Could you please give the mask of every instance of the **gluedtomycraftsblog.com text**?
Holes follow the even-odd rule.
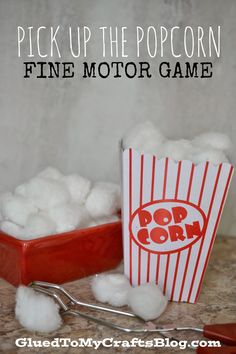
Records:
[[[130,79],[137,78],[150,78],[158,76],[162,78],[211,78],[213,74],[213,61],[221,56],[221,26],[204,28],[200,26],[193,27],[189,26],[183,27],[176,26],[169,28],[162,26],[148,26],[144,27],[138,26],[134,28],[101,26],[96,29],[85,26],[73,28],[69,26],[67,28],[59,26],[53,27],[42,26],[38,27],[27,27],[17,26],[17,57],[22,60],[24,79],[35,78],[43,79],[62,78],[69,79],[77,77],[96,79],[97,78],[126,78]]]

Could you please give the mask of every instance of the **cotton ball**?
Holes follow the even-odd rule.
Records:
[[[98,301],[102,302],[106,302],[113,306],[117,306],[118,307],[123,306],[127,304],[127,295],[130,288],[130,284],[127,278],[122,274],[101,274],[95,276],[92,280],[92,291],[94,296]]]
[[[76,174],[70,174],[72,175],[64,176],[62,179],[69,191],[72,200],[77,203],[82,204],[84,203],[91,188],[91,182],[87,179],[83,177]]]
[[[51,218],[56,224],[57,225],[56,230],[59,233],[73,230],[79,225],[81,226],[87,222],[88,214],[84,208],[75,203],[70,203],[72,204],[67,204],[58,206],[49,210],[49,215]]]
[[[49,217],[47,213],[41,212],[37,214],[32,214],[28,217],[25,228],[25,236],[27,239],[31,239],[36,238],[41,236],[45,236],[53,234],[57,233],[56,232],[56,225],[54,221]]]
[[[85,205],[88,211],[93,218],[97,218],[114,214],[119,210],[120,206],[120,202],[116,191],[111,189],[112,188],[99,184],[95,184],[88,196]]]
[[[163,313],[166,308],[168,301],[156,284],[148,283],[147,284],[141,285],[130,289],[128,293],[128,304],[132,310],[134,314],[135,314],[146,321],[155,319],[159,317]]]
[[[23,197],[19,195],[10,195],[4,199],[2,202],[2,206],[1,211],[4,218],[4,219],[9,220],[21,226],[24,226],[28,217],[31,213],[36,213],[38,209],[37,209],[32,201]]]
[[[205,148],[211,148],[221,150],[228,150],[231,148],[232,144],[230,138],[226,135],[221,133],[215,132],[208,132],[199,135],[195,137],[192,141],[194,145],[200,147]]]
[[[156,151],[159,145],[163,143],[165,139],[164,137],[154,124],[148,121],[145,122],[138,125],[130,132],[123,138],[123,147],[126,148],[130,148],[130,147],[136,150],[141,152],[155,154]]]
[[[192,161],[197,164],[198,163],[206,161],[208,161],[214,164],[219,164],[224,162],[228,162],[228,160],[226,156],[222,151],[210,148],[201,148],[203,149],[198,149],[197,152],[195,152],[191,158]]]
[[[25,183],[23,184],[22,184],[16,187],[14,191],[15,194],[18,195],[25,197],[26,197],[27,189],[27,184]]]
[[[62,322],[61,318],[59,314],[59,305],[54,302],[53,299],[43,294],[39,294],[34,290],[30,288],[24,286],[20,286],[17,290],[16,295],[16,301],[15,314],[17,319],[23,327],[30,331],[36,331],[45,333],[49,333],[55,331],[61,326]]]
[[[100,218],[95,220],[94,223],[97,225],[107,224],[116,222],[120,221],[120,217],[117,215],[110,215],[112,216],[104,217]]]
[[[60,179],[62,176],[61,172],[57,169],[53,167],[49,166],[38,174],[39,177],[48,178],[56,180]]]
[[[88,223],[87,222],[86,227],[94,227],[99,225],[99,222],[93,219],[90,219]]]
[[[92,218],[87,209],[83,206],[77,205],[77,209],[79,220],[77,226],[77,228],[87,227],[87,225],[91,222]]]
[[[95,226],[104,225],[121,221],[121,219],[117,214],[105,217],[101,217],[96,219],[90,219],[86,225],[87,227],[91,227]]]
[[[109,190],[110,192],[115,194],[116,198],[117,208],[121,209],[121,189],[119,184],[117,184],[109,182],[104,182],[100,181],[95,184],[97,186],[106,189],[104,190]]]
[[[47,178],[37,177],[30,180],[26,185],[26,196],[34,201],[34,202],[38,208],[43,210],[47,210],[61,204],[65,204],[70,200],[70,196],[69,192],[63,183],[59,181]]]
[[[13,197],[13,194],[10,192],[4,192],[0,194],[0,208],[2,208],[2,207],[5,202]]]
[[[190,141],[183,139],[179,139],[181,140],[169,140],[164,143],[158,150],[157,153],[158,157],[167,157],[177,161],[181,160],[185,160],[189,159],[189,156],[192,151],[193,148],[191,143],[190,142]]]
[[[23,239],[24,237],[24,229],[18,225],[13,223],[9,221],[2,221],[0,225],[1,230],[7,234],[14,237],[19,239]]]

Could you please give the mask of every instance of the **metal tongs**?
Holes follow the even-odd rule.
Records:
[[[62,315],[71,315],[81,317],[107,327],[128,333],[158,333],[162,336],[171,340],[179,341],[174,338],[170,338],[166,336],[166,332],[181,331],[191,331],[200,332],[205,338],[217,340],[224,344],[231,346],[236,345],[236,323],[222,324],[206,325],[202,328],[192,327],[160,327],[160,328],[148,326],[139,328],[125,327],[109,321],[92,316],[76,309],[76,306],[86,307],[95,310],[113,313],[117,315],[121,315],[135,318],[139,318],[132,313],[94,304],[91,304],[80,301],[73,296],[61,286],[51,283],[39,281],[34,281],[28,285],[37,291],[53,297],[60,307]]]

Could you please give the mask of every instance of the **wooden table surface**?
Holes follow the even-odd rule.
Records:
[[[224,323],[236,321],[236,238],[228,237],[218,237],[215,243],[209,265],[205,276],[202,290],[197,304],[174,303],[170,303],[165,313],[156,321],[160,326],[165,325],[178,325],[201,326],[205,323]],[[184,350],[169,348],[152,348],[146,349],[138,347],[136,348],[106,348],[102,347],[97,350],[89,348],[17,348],[14,341],[18,338],[31,338],[34,340],[53,340],[53,338],[69,338],[73,339],[84,338],[92,338],[95,340],[101,340],[105,338],[113,338],[116,340],[131,340],[134,336],[116,331],[88,321],[82,318],[64,317],[64,323],[60,330],[48,335],[44,335],[37,333],[30,333],[23,329],[15,319],[14,314],[15,288],[0,278],[0,353],[4,353],[8,354],[15,353],[88,353],[97,352],[100,354],[109,352],[114,353],[124,353],[126,352],[139,354],[158,351],[158,353],[194,353],[194,351],[188,349]],[[91,303],[95,302],[91,293],[90,286],[90,278],[86,278],[67,284],[64,286],[73,294],[80,299]],[[129,319],[122,317],[93,311],[92,313],[111,321],[119,323],[125,326],[138,326],[142,325],[141,321]],[[201,339],[201,335],[188,332],[182,332],[175,335],[176,338],[185,340],[196,339]],[[148,340],[158,336],[153,336],[135,335],[135,337],[144,338]]]

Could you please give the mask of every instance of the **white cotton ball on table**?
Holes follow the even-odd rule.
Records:
[[[221,150],[228,150],[231,148],[232,144],[230,138],[226,135],[221,133],[215,132],[206,132],[195,137],[192,141],[193,144],[201,148],[211,148]]]
[[[141,123],[135,127],[123,138],[122,143],[124,148],[132,148],[138,151],[146,153],[155,154],[157,149],[160,144],[162,144],[165,139],[164,137],[154,124],[148,121]]]
[[[92,217],[93,218],[97,218],[105,216],[109,216],[115,214],[120,208],[120,196],[118,192],[117,188],[111,188],[111,184],[110,183],[108,187],[104,182],[104,184],[100,183],[96,183],[90,192],[86,201],[85,205],[89,213]]]
[[[85,225],[88,221],[89,215],[86,209],[83,207],[75,203],[71,203],[69,204],[61,205],[56,207],[49,210],[48,213],[50,217],[56,224],[56,231],[59,233],[74,230],[76,227]]]
[[[162,145],[161,145],[157,151],[157,154],[158,158],[165,157],[167,157],[177,161],[181,160],[185,160],[189,159],[191,152],[192,154],[193,147],[189,140],[181,139],[179,140],[168,140]]]
[[[24,229],[18,225],[9,221],[2,221],[0,225],[1,230],[7,234],[14,237],[19,239],[23,239],[24,237]]]
[[[156,284],[148,283],[147,284],[141,285],[130,289],[128,293],[128,306],[132,309],[133,313],[146,321],[155,319],[159,317],[165,310],[168,303],[168,300],[163,294]]]
[[[53,167],[49,166],[46,168],[38,174],[39,177],[48,178],[57,180],[61,178],[62,177],[62,173],[57,169]]]
[[[24,226],[28,217],[31,213],[36,213],[38,209],[36,207],[32,201],[23,197],[19,195],[8,195],[3,201],[2,199],[2,204],[1,211],[4,219],[9,220],[19,225]]]
[[[49,217],[47,213],[41,212],[39,213],[30,215],[27,220],[24,232],[26,240],[27,239],[33,239],[38,237],[56,234],[56,223]]]
[[[36,291],[31,288],[25,286],[21,286],[17,289],[16,296],[16,301],[15,314],[17,319],[23,327],[30,331],[36,331],[46,333],[52,332],[56,330],[61,326],[62,322],[59,312],[59,305],[55,303],[53,299],[46,295],[37,293]]]
[[[91,188],[91,182],[87,179],[83,177],[76,174],[70,174],[72,175],[63,176],[61,180],[64,182],[68,190],[69,190],[72,201],[81,204],[85,203],[85,201],[88,195]]]
[[[127,296],[128,292],[131,287],[129,282],[127,278],[122,274],[101,274],[96,276],[92,279],[92,283],[91,285],[93,294],[96,299],[101,302],[108,303],[113,306],[117,306],[118,307],[123,306],[127,304]]]
[[[27,198],[32,199],[35,204],[39,209],[46,210],[54,207],[61,204],[64,204],[70,201],[70,196],[69,192],[63,182],[47,178],[37,177],[30,180],[26,185],[26,192],[25,194]]]
[[[209,148],[201,148],[203,149],[199,149],[192,155],[191,160],[196,164],[197,164],[201,162],[208,161],[214,164],[219,164],[224,162],[228,162],[228,160],[226,156],[223,151],[215,149]]]

